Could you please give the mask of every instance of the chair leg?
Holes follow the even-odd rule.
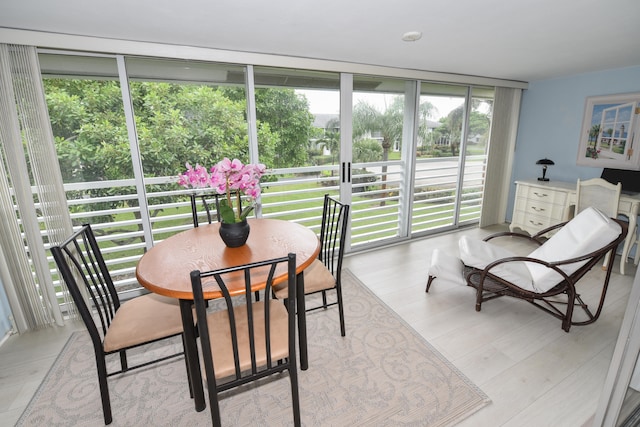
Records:
[[[123,350],[119,352],[121,368],[122,372],[126,372],[128,370],[128,366],[126,354],[126,351]]]
[[[301,426],[300,405],[299,400],[299,396],[297,374],[297,368],[294,363],[293,367],[290,365],[289,373],[291,385],[292,401],[294,420],[294,426],[298,427]]]
[[[638,265],[640,261],[640,238],[638,238],[637,232],[638,228],[636,224],[633,231],[629,231],[633,239],[633,240],[630,246],[629,251],[633,248],[634,244],[636,246],[636,250],[634,258],[634,265]]]
[[[572,292],[567,292],[567,307],[565,316],[562,320],[562,329],[568,333],[572,324],[573,309],[575,304],[576,298],[579,298],[579,296]]]
[[[189,370],[189,364],[185,354],[184,358],[187,375],[189,388],[190,395],[190,399],[194,397],[193,388],[191,381],[192,376]],[[184,334],[185,333],[181,334],[181,338],[183,346],[183,351],[185,347],[186,347]]]
[[[112,420],[112,414],[107,379],[106,361],[105,360],[104,354],[100,355],[96,354],[96,362],[99,384],[101,399],[102,403],[104,420],[106,425],[111,424]]]
[[[476,299],[476,304],[475,308],[476,312],[480,312],[481,310],[482,299],[483,293],[481,287],[479,286],[477,290]]]
[[[425,293],[429,293],[428,292],[432,283],[435,278],[435,276],[433,276],[429,275],[428,280],[426,286]]]
[[[210,337],[207,325],[201,326],[199,321],[198,323],[198,333],[201,338],[200,346],[202,350],[202,353],[207,386],[212,424],[215,427],[222,427],[220,410],[218,400],[218,391],[215,378],[215,374],[210,347]]]
[[[218,402],[217,397],[217,390],[212,390],[214,391],[209,390],[209,399],[210,405],[209,403],[211,413],[212,425],[215,427],[222,427],[220,411]]]
[[[337,298],[339,315],[341,332],[341,336],[346,336],[346,332],[344,315],[343,300],[341,288],[341,284],[338,283],[336,287]]]

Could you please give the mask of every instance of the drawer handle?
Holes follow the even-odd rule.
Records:
[[[539,197],[546,197],[549,196],[545,193],[542,193],[534,192],[535,195]]]
[[[547,209],[541,208],[539,208],[535,206],[531,206],[531,209],[537,212],[543,212]]]
[[[535,226],[542,226],[543,224],[544,223],[538,222],[534,222],[533,220],[529,220],[530,223]]]

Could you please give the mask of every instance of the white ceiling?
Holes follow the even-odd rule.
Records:
[[[292,56],[525,81],[532,81],[602,70],[640,65],[640,0],[326,0],[322,1],[296,0],[113,0],[99,2],[84,0],[0,0],[0,27],[160,43]],[[407,31],[419,31],[424,34],[418,42],[403,42],[400,37]]]

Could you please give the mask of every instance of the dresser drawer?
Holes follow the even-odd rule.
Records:
[[[525,213],[524,211],[515,211],[512,223],[513,225],[523,229],[532,235],[546,228],[556,224],[562,222],[552,218]]]
[[[568,211],[569,199],[574,189],[567,185],[551,186],[554,184],[542,184],[534,182],[521,181],[517,183],[516,194],[514,206],[512,222],[510,228],[512,231],[519,228],[531,234],[535,234],[544,229],[562,222],[568,220]]]
[[[539,203],[541,202],[558,205],[564,207],[566,206],[568,198],[568,193],[565,191],[560,191],[551,189],[522,185],[518,185],[517,190],[517,198],[527,199],[531,203]]]
[[[519,198],[516,202],[516,210],[520,211],[524,214],[539,217],[546,218],[550,220],[555,220],[552,225],[563,221],[566,208],[564,204],[553,204],[543,200],[545,199],[529,199]]]

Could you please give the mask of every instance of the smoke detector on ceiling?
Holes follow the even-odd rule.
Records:
[[[422,33],[417,31],[410,31],[403,34],[402,39],[404,41],[415,41],[419,40],[422,36]]]

